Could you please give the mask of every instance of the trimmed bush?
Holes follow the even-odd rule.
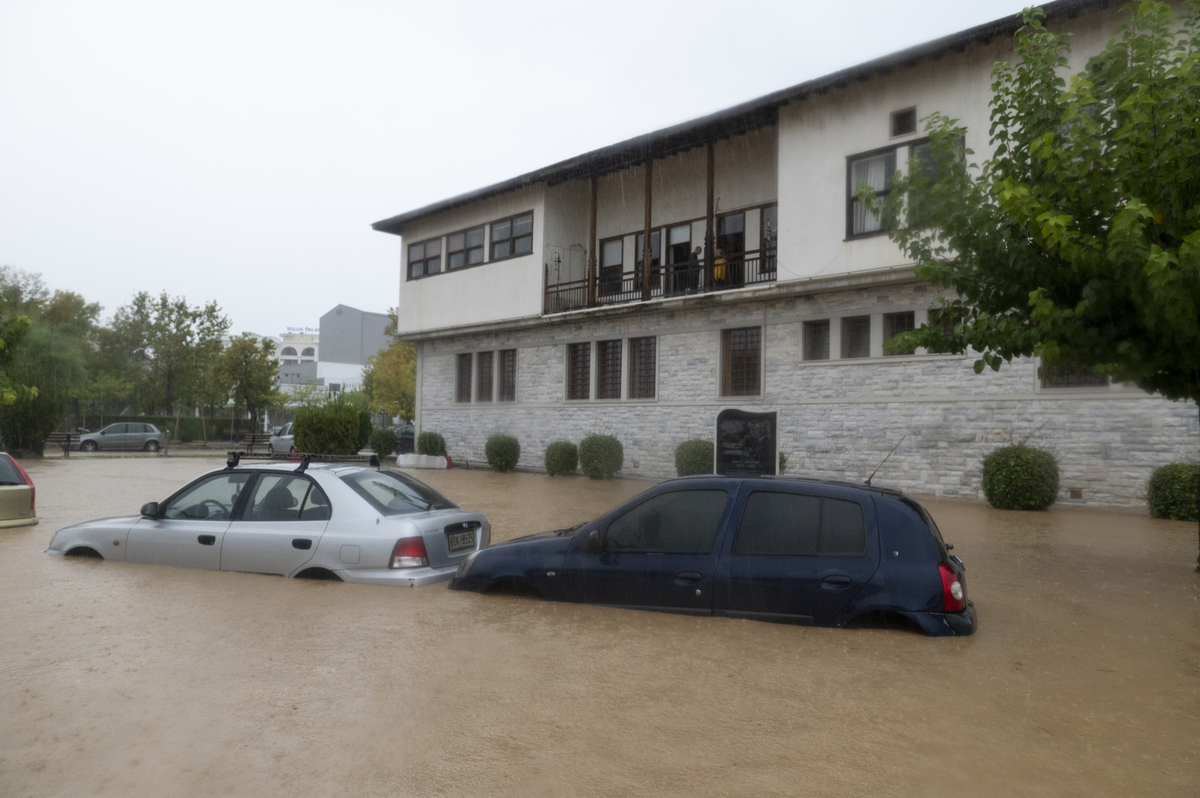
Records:
[[[376,429],[371,434],[369,440],[369,448],[381,457],[391,455],[395,450],[397,441],[395,432],[390,429]]]
[[[568,441],[557,441],[550,444],[546,449],[544,461],[547,472],[552,476],[573,474],[577,471],[579,457],[576,445]]]
[[[1150,478],[1148,490],[1148,505],[1152,517],[1176,520],[1197,521],[1200,513],[1197,503],[1197,497],[1200,490],[1200,465],[1192,464],[1170,464],[1156,469]]]
[[[1045,510],[1056,501],[1059,487],[1059,476],[1056,460],[1052,454],[1032,447],[1017,445],[996,449],[984,459],[982,470],[982,488],[989,503],[996,509],[1027,510]]]
[[[297,412],[293,424],[294,444],[298,452],[332,455],[355,455],[367,442],[361,424],[361,411],[348,405],[337,404],[315,407],[301,407]]]
[[[621,444],[615,437],[606,435],[593,435],[584,439],[580,444],[578,449],[580,465],[585,474],[592,479],[604,479],[612,477],[623,466],[623,448]]]
[[[682,476],[709,474],[714,473],[714,444],[711,440],[697,439],[682,442],[675,450],[675,464],[677,475]]]
[[[514,469],[520,457],[520,445],[517,438],[507,435],[493,435],[488,438],[485,445],[485,455],[489,465],[494,470],[500,472],[507,472]]]
[[[447,455],[445,440],[439,433],[431,432],[423,432],[417,437],[416,446],[417,453],[422,455],[443,456]]]

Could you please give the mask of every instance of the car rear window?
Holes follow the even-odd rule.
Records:
[[[12,461],[7,455],[0,455],[0,484],[7,485],[21,485],[25,484],[24,480],[20,475]]]
[[[340,477],[344,482],[383,515],[398,515],[444,509],[454,509],[458,506],[424,484],[400,472],[382,469],[357,471]]]
[[[758,491],[749,495],[731,553],[737,555],[783,556],[860,556],[866,552],[866,533],[862,507],[856,502],[806,494]]]

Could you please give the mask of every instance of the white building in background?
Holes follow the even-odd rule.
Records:
[[[995,61],[1012,58],[1015,15],[758,98],[718,113],[617,144],[378,222],[375,229],[403,237],[398,333],[417,344],[417,425],[444,434],[452,454],[480,460],[489,434],[514,434],[522,441],[522,466],[538,467],[547,443],[602,432],[615,434],[625,446],[625,474],[672,475],[674,447],[688,438],[712,438],[716,414],[725,407],[778,412],[781,450],[790,456],[789,472],[853,480],[864,479],[903,435],[906,441],[876,478],[880,484],[946,495],[978,496],[981,459],[998,445],[1025,440],[1054,452],[1060,462],[1063,500],[1140,503],[1153,467],[1193,458],[1200,436],[1195,408],[1087,375],[1042,372],[1034,359],[1017,362],[997,373],[973,374],[973,355],[884,354],[884,340],[926,322],[937,297],[852,194],[859,182],[887,191],[886,176],[903,169],[926,141],[918,120],[936,111],[961,120],[976,161],[989,156],[990,73]],[[1061,0],[1045,5],[1048,26],[1071,31],[1073,71],[1103,47],[1123,18],[1104,0]],[[324,322],[322,317],[323,358],[333,360]]]

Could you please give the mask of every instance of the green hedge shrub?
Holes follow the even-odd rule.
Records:
[[[367,444],[370,430],[370,418],[366,413],[348,405],[334,403],[323,406],[298,408],[293,424],[294,444],[298,452],[331,455],[354,455]],[[365,415],[367,424],[365,431],[361,422]]]
[[[520,457],[520,445],[517,438],[507,435],[493,435],[488,438],[485,445],[485,456],[490,467],[495,471],[506,472],[514,469]]]
[[[1150,478],[1148,490],[1148,503],[1151,517],[1175,520],[1197,521],[1200,513],[1197,503],[1197,496],[1200,489],[1200,465],[1192,464],[1170,464],[1156,469]]]
[[[376,429],[371,434],[369,440],[369,448],[381,457],[390,455],[395,451],[397,441],[395,432],[390,429]]]
[[[551,476],[562,475],[572,475],[577,471],[579,457],[576,445],[567,441],[557,441],[550,444],[546,449],[544,462],[547,471]]]
[[[593,435],[587,437],[580,443],[578,451],[581,468],[587,476],[593,479],[603,479],[612,477],[623,466],[623,448],[621,444],[615,437],[606,435]]]
[[[443,456],[447,455],[446,445],[443,436],[435,432],[422,432],[418,437],[416,443],[416,449],[417,453],[422,455]]]
[[[675,450],[675,464],[677,475],[682,476],[709,474],[714,473],[714,445],[712,441],[701,439],[693,439],[681,443]]]
[[[982,468],[982,487],[989,504],[998,509],[1027,510],[1044,510],[1056,502],[1059,485],[1059,477],[1057,464],[1053,454],[1031,447],[1019,445],[998,448],[985,458]]]

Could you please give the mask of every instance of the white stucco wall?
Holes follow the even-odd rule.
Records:
[[[398,333],[405,333],[535,315],[541,313],[543,281],[544,185],[538,184],[418,220],[404,226],[401,253]],[[445,271],[446,257],[444,238],[447,234],[530,210],[534,213],[533,248],[530,254],[450,272]],[[442,273],[414,280],[407,280],[407,250],[410,245],[437,236],[443,237]],[[488,227],[486,246],[490,257],[490,231]]]

